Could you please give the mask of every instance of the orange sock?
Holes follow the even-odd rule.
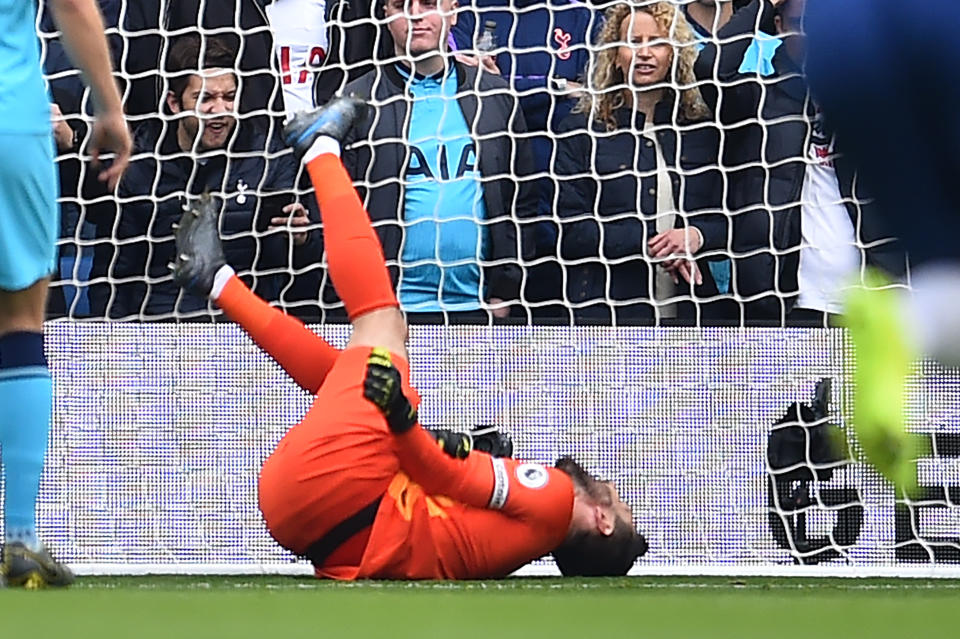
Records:
[[[399,306],[386,267],[381,245],[350,179],[339,158],[332,154],[323,154],[308,162],[307,167],[321,212],[325,245],[330,276],[336,290],[345,305],[348,316],[352,319],[379,308]]]
[[[232,275],[215,302],[234,321],[302,387],[313,394],[317,392],[341,352],[307,328],[302,322],[269,305],[252,292],[237,276]]]

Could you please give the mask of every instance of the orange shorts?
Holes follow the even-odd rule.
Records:
[[[286,434],[262,467],[259,479],[259,506],[269,531],[279,544],[300,555],[338,524],[383,495],[399,468],[392,437],[384,418],[375,405],[363,397],[363,383],[371,347],[353,347],[342,352],[324,382],[304,419]],[[415,407],[420,398],[409,385],[409,365],[404,358],[393,354],[393,361],[402,374],[404,392]]]

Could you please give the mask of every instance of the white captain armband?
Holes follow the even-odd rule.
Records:
[[[488,507],[497,510],[502,509],[506,502],[509,492],[509,477],[503,459],[499,458],[491,458],[494,476],[494,486]]]

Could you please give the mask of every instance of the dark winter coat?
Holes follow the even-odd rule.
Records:
[[[263,299],[276,300],[289,268],[319,261],[322,248],[313,233],[306,244],[291,251],[288,237],[284,231],[265,233],[272,217],[282,215],[281,208],[293,201],[297,165],[291,153],[280,153],[284,148],[260,130],[246,131],[242,123],[241,130],[229,150],[219,150],[194,156],[179,149],[174,126],[162,138],[151,124],[137,132],[136,151],[149,153],[131,163],[119,186],[120,210],[115,233],[119,244],[116,261],[111,270],[112,279],[148,277],[147,285],[137,283],[119,287],[117,298],[111,306],[111,316],[143,315],[147,317],[206,308],[207,301],[185,293],[177,304],[181,292],[171,279],[168,265],[174,259],[173,225],[182,215],[184,202],[209,190],[221,203],[220,230],[227,262],[239,273],[254,270],[253,288]],[[283,272],[264,273],[276,268]]]
[[[657,187],[657,153],[652,134],[639,134],[645,127],[645,116],[623,107],[615,112],[619,127],[612,132],[595,120],[588,126],[586,114],[574,113],[562,123],[556,168],[559,186],[558,214],[562,219],[560,254],[566,273],[566,297],[571,303],[596,303],[574,311],[575,317],[603,320],[611,319],[610,301],[636,300],[634,304],[615,305],[618,321],[653,317],[652,305],[637,300],[650,300],[651,263],[644,257],[647,242],[656,235]],[[701,252],[726,248],[727,241],[726,219],[721,212],[722,181],[717,165],[719,131],[715,126],[684,123],[672,127],[673,105],[661,101],[655,112],[656,134],[669,172],[678,213],[686,213],[689,225],[698,228],[705,239]],[[694,290],[699,297],[717,294],[704,260],[700,260],[705,284]],[[675,227],[684,227],[683,217],[678,214]]]
[[[787,54],[784,45],[778,48],[772,60],[774,72],[766,77],[740,70],[758,24],[770,24],[775,12],[768,0],[754,0],[737,12],[718,34],[720,48],[709,42],[701,52],[696,65],[698,79],[719,80],[722,92],[720,117],[726,132],[723,156],[730,187],[726,204],[731,212],[731,232],[734,260],[733,292],[741,299],[759,295],[759,300],[747,303],[747,316],[758,319],[782,319],[783,312],[790,309],[796,300],[801,236],[801,211],[799,203],[807,165],[805,159],[813,131],[814,105],[801,72]],[[855,169],[841,155],[835,162],[838,183],[857,236],[863,260],[898,275],[904,270],[905,259],[864,200],[869,197],[856,182]]]

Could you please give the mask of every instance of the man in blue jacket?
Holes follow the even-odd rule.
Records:
[[[528,128],[534,134],[530,139],[536,171],[545,175],[551,175],[555,156],[555,133],[578,99],[585,82],[585,75],[589,62],[589,44],[602,23],[602,12],[579,0],[476,0],[472,2],[463,1],[451,35],[456,49],[464,55],[486,57],[482,50],[485,33],[492,25],[492,56],[485,61],[492,71],[501,75],[516,93]],[[567,317],[567,310],[559,305],[541,306],[543,302],[563,300],[562,271],[553,261],[529,267],[524,295],[533,305],[534,317]],[[529,257],[557,257],[558,228],[551,222],[541,221],[528,229],[528,248],[534,251]],[[546,176],[537,181],[538,213],[546,218],[554,217],[556,195],[554,180]]]
[[[518,95],[529,131],[551,131],[569,114],[584,83],[584,75],[589,59],[588,43],[603,17],[589,6],[576,0],[518,0],[512,3],[504,0],[478,0],[472,3],[462,3],[452,35],[457,51],[472,55],[478,53],[477,48],[489,23],[494,24],[493,37],[495,67]],[[534,148],[538,163],[549,160],[549,147],[545,158],[541,157],[544,149]],[[535,138],[538,144],[545,144],[546,139]]]

